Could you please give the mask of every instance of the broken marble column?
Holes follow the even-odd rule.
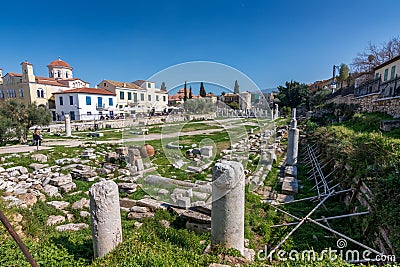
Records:
[[[71,136],[71,124],[70,115],[68,114],[66,114],[64,115],[65,119],[65,128],[66,136],[69,137]]]
[[[292,110],[292,119],[290,125],[288,134],[288,138],[287,155],[286,164],[292,166],[297,164],[298,150],[299,134],[299,130],[297,129],[296,110],[294,107]]]
[[[89,191],[90,197],[90,210],[92,226],[92,231],[94,254],[94,258],[102,257],[106,254],[114,249],[118,244],[122,242],[122,232],[119,199],[118,186],[114,181],[110,180],[107,181],[103,180],[91,186]]]
[[[216,163],[213,169],[212,200],[211,223],[211,245],[221,245],[227,248],[233,248],[239,250],[243,256],[244,250],[244,225],[245,177],[243,165],[241,163],[232,161],[225,161],[227,162]]]
[[[275,104],[274,119],[275,120],[279,118],[279,108],[278,104]]]

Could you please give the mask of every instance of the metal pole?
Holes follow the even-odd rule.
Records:
[[[354,243],[372,252],[377,254],[378,255],[382,255],[384,254],[367,246],[347,236],[320,223],[312,219],[308,218],[308,222],[309,221],[331,232],[337,235]]]
[[[356,216],[369,214],[369,212],[359,212],[361,213],[356,213],[341,215],[337,216],[327,217],[323,218],[315,219],[315,221],[319,221],[330,220],[334,219],[351,217]],[[289,223],[283,224],[269,226],[272,228],[286,226],[296,225],[299,223],[297,222],[291,222],[293,223]],[[292,216],[286,212],[285,214],[286,214],[291,217],[295,219],[299,220],[297,217],[293,216]],[[282,212],[284,211],[280,210],[278,210]]]
[[[299,199],[291,201],[280,203],[276,205],[273,206],[288,204],[292,203],[299,202],[307,200],[313,200],[318,198],[318,196],[312,196],[314,197],[309,197],[301,199]],[[355,190],[354,188],[350,188],[352,189],[348,189],[335,192],[333,195],[336,195],[340,193],[344,193]],[[326,196],[326,194],[321,194],[321,196]]]
[[[26,246],[24,244],[21,239],[12,227],[11,225],[4,214],[3,214],[1,210],[0,211],[0,219],[3,224],[7,230],[13,238],[20,248],[28,261],[32,267],[38,267],[38,266],[33,257],[30,253]]]
[[[301,220],[285,237],[272,251],[273,252],[274,252],[290,237],[305,221],[330,197],[335,191],[333,190],[319,203],[303,218]]]

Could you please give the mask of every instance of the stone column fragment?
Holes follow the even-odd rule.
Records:
[[[287,165],[291,165],[292,166],[297,164],[298,152],[299,132],[298,128],[297,130],[296,110],[297,109],[293,108],[292,113],[292,119],[290,124],[290,128],[288,134],[287,158],[286,163]]]
[[[244,214],[245,192],[245,178],[243,165],[241,163],[232,161],[223,162],[215,164],[213,171],[212,198],[211,225],[211,245],[221,245],[227,248],[233,248],[239,250],[243,256],[244,250]]]
[[[93,184],[89,190],[90,198],[90,210],[92,226],[92,231],[94,254],[94,258],[102,257],[106,254],[114,249],[118,244],[122,242],[122,230],[119,200],[118,185],[113,181],[104,181],[106,180]]]
[[[71,124],[70,115],[68,114],[66,114],[64,115],[65,119],[65,128],[66,136],[69,137],[71,136]]]

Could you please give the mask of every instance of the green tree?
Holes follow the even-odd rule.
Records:
[[[27,137],[29,130],[29,128],[35,125],[42,126],[48,125],[51,121],[51,113],[43,107],[37,107],[36,103],[25,105],[24,103],[14,100],[4,102],[0,109],[0,117],[10,118],[11,122],[12,131],[15,133],[15,137],[19,139],[21,143],[27,142]]]
[[[278,86],[279,93],[277,97],[282,105],[283,106],[287,106],[293,108],[294,108],[301,105],[302,104],[306,104],[308,93],[308,85],[295,81],[285,82],[285,86]]]
[[[344,81],[346,81],[349,77],[349,67],[345,64],[341,64],[339,71],[338,82],[340,83],[340,87],[342,87]]]
[[[186,102],[188,98],[187,97],[187,87],[186,82],[185,80],[184,89],[184,97],[183,98],[184,102]]]
[[[189,99],[192,99],[193,98],[192,89],[190,85],[189,94]]]
[[[194,114],[200,114],[212,112],[213,104],[208,101],[207,101],[204,99],[188,99],[183,105],[184,108],[187,113]]]
[[[206,97],[206,90],[205,90],[203,82],[201,82],[200,87],[200,96],[202,97]]]
[[[15,138],[16,136],[13,123],[11,119],[7,117],[3,116],[0,116],[0,144],[3,145]]]
[[[234,92],[235,94],[239,94],[239,87],[237,79],[235,82],[234,88]]]
[[[235,101],[230,103],[229,102],[228,106],[235,110],[238,110],[239,108],[240,107],[238,102]]]
[[[331,92],[331,90],[329,89],[322,89],[318,91],[310,98],[311,105],[314,107],[317,107],[324,104],[327,98],[327,97]]]

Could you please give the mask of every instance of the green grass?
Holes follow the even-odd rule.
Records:
[[[127,212],[122,212],[123,243],[103,258],[94,260],[90,228],[78,232],[62,233],[56,232],[54,227],[44,226],[49,215],[62,215],[63,213],[39,201],[32,209],[23,210],[6,208],[0,198],[0,209],[6,211],[7,216],[19,211],[24,217],[22,224],[26,237],[24,241],[40,266],[207,266],[211,263],[228,263],[217,254],[222,251],[217,251],[207,254],[203,254],[204,249],[210,242],[210,234],[198,235],[185,229],[184,222],[175,214],[165,211],[157,211],[154,219],[145,219],[141,228],[134,228],[134,221],[126,219]],[[270,247],[280,241],[287,232],[285,228],[270,228],[271,225],[290,220],[274,211],[273,207],[261,201],[260,197],[248,191],[246,186],[245,221],[245,238],[249,239],[250,247],[258,251],[266,245]],[[157,172],[166,177],[174,175],[181,180],[202,180],[211,172],[210,168],[203,174],[189,174],[171,167],[171,162],[166,158],[162,142],[157,140],[147,142],[155,148],[156,154],[151,160],[159,165]],[[12,239],[8,237],[4,229],[0,226],[0,266],[28,266],[23,256]],[[312,246],[319,249],[329,243],[321,242],[314,242],[310,232],[315,233],[319,239],[323,237],[320,230],[305,226],[282,247],[288,249],[293,247],[299,248]],[[209,134],[181,136],[180,143],[184,145],[199,144],[206,139],[214,141],[219,152],[230,145],[230,137],[227,131],[222,131]],[[69,148],[58,146],[51,151],[39,151],[49,156],[50,164],[57,158],[79,156],[84,148]],[[328,261],[321,262],[280,262],[274,261],[273,266],[346,266],[342,261],[332,263]],[[72,203],[84,197],[89,198],[85,193],[93,183],[74,180],[80,193],[76,195],[64,194],[63,199]],[[278,166],[274,165],[264,184],[276,188],[277,182]],[[289,207],[290,211],[302,215],[310,209],[310,203]],[[109,144],[99,144],[93,148],[97,151],[110,151],[117,147]],[[26,167],[31,161],[26,158],[12,158],[8,160]],[[75,217],[75,222],[84,222],[90,224],[90,218],[80,218],[77,211],[68,209]],[[132,199],[140,199],[147,193],[139,188],[135,193],[127,196]],[[188,125],[186,129],[203,129],[208,124],[202,123]],[[269,262],[257,260],[248,266],[271,266]],[[312,184],[304,183],[305,189],[299,197],[311,194],[307,191]],[[172,227],[166,229],[161,225],[160,220],[168,220]],[[338,214],[343,207],[339,205],[333,205],[334,214]],[[346,220],[333,226],[346,228]],[[223,251],[222,254],[237,255],[236,251]],[[306,170],[300,168],[301,178]],[[49,198],[45,201],[50,201],[58,198]],[[137,145],[143,145],[143,142],[136,142]],[[246,125],[245,130],[250,129]],[[88,165],[94,165],[93,161]]]

